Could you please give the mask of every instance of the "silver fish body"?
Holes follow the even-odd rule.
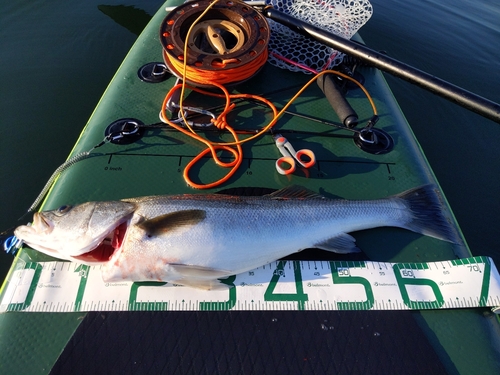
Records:
[[[452,228],[441,214],[438,200],[431,186],[426,186],[384,199],[365,201],[331,200],[308,191],[293,187],[262,197],[242,197],[217,194],[205,194],[143,197],[113,202],[115,225],[110,225],[98,207],[93,207],[92,218],[95,214],[100,219],[88,220],[88,212],[80,223],[74,216],[65,228],[79,228],[72,233],[74,245],[67,243],[67,250],[58,246],[56,250],[47,251],[50,234],[45,228],[44,241],[37,240],[38,231],[37,219],[32,227],[18,227],[16,235],[32,247],[57,257],[54,252],[62,253],[58,257],[90,264],[103,263],[102,276],[105,281],[127,280],[138,281],[168,281],[201,288],[210,289],[220,285],[217,279],[247,271],[306,248],[316,248],[343,253],[359,251],[352,236],[348,232],[383,226],[400,227],[449,241],[455,241],[455,235]],[[98,245],[91,252],[82,237],[89,238],[89,234],[84,232],[95,233],[109,233],[105,236],[116,248],[110,257],[105,259],[90,255],[96,252]],[[40,212],[41,217],[38,221],[53,227],[57,226],[50,217],[54,215],[54,211]],[[72,210],[83,210],[79,205],[66,212],[69,218]],[[116,215],[120,206],[124,216]],[[91,226],[100,226],[99,231]],[[124,238],[117,240],[118,234]]]

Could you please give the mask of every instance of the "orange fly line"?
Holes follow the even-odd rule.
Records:
[[[228,181],[239,168],[243,160],[242,144],[255,139],[261,136],[272,128],[295,100],[321,75],[331,73],[353,82],[359,86],[368,98],[375,116],[377,112],[374,102],[365,87],[356,80],[342,73],[331,70],[326,70],[317,74],[312,78],[291,98],[279,112],[272,102],[260,96],[251,94],[230,94],[223,84],[238,82],[250,78],[267,62],[267,49],[266,51],[249,63],[241,67],[219,71],[206,71],[187,65],[187,59],[177,60],[167,53],[164,53],[178,72],[182,72],[182,82],[171,88],[163,101],[161,111],[162,117],[167,124],[186,135],[208,146],[187,164],[183,172],[183,176],[188,185],[197,189],[207,189],[216,187]],[[186,80],[196,83],[213,86],[221,90],[222,94],[205,91],[194,87],[188,87],[203,94],[225,98],[224,110],[211,122],[219,129],[228,131],[233,136],[234,142],[213,142],[197,134],[189,124],[185,116],[183,108],[183,100],[186,87]],[[272,120],[255,134],[240,140],[237,133],[226,121],[226,116],[236,105],[230,101],[242,98],[256,100],[262,102],[270,108],[273,114]],[[201,158],[210,153],[216,165],[226,168],[231,168],[227,174],[218,180],[206,184],[194,182],[189,175],[191,169]],[[169,120],[166,112],[167,104],[175,92],[181,90],[179,105],[179,112],[182,117],[185,128]],[[188,30],[185,40],[188,40],[193,28],[203,17],[219,0],[215,0],[208,6],[192,24]],[[229,152],[235,158],[230,162],[223,162],[216,153],[221,150]],[[188,55],[188,43],[184,44],[184,56]]]

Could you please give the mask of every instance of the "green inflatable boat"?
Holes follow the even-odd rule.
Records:
[[[95,264],[83,255],[56,255],[12,238],[10,248],[18,252],[0,293],[2,344],[0,366],[2,374],[156,373],[173,374],[310,374],[492,374],[500,368],[500,326],[496,313],[500,304],[500,276],[490,257],[473,257],[432,170],[378,67],[414,82],[490,118],[497,116],[494,105],[469,98],[442,82],[369,50],[356,32],[372,13],[368,1],[351,2],[341,9],[338,1],[301,8],[294,2],[259,3],[255,2],[193,0],[187,3],[169,0],[160,8],[131,49],[103,95],[65,164],[57,171],[31,210],[66,212],[71,205],[161,195],[245,201],[245,206],[257,201],[379,200],[421,187],[415,194],[432,194],[428,204],[437,205],[428,216],[426,210],[418,219],[447,227],[445,240],[388,225],[351,232],[361,252],[353,252],[347,235],[300,252],[292,248],[286,258],[280,257],[235,275],[210,274],[223,286],[209,291],[179,279],[102,279],[103,263]],[[205,219],[194,206],[186,215],[164,215],[155,221],[145,216],[137,220],[146,229],[159,224],[187,229]],[[115,229],[105,248],[113,252],[120,228]],[[335,28],[314,26],[314,21],[322,17]],[[235,230],[245,231],[244,222],[234,219]],[[38,216],[32,227],[51,224]],[[275,226],[275,236],[281,236],[282,227]],[[261,248],[247,251],[252,258]],[[148,255],[137,263],[151,261]],[[162,235],[151,229],[150,236]],[[196,269],[205,275],[212,271]]]

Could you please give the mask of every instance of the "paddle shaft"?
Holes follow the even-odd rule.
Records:
[[[284,25],[301,34],[316,40],[337,50],[357,58],[383,71],[416,85],[474,112],[495,122],[500,123],[500,104],[494,102],[441,79],[360,44],[346,39],[302,21],[270,7],[264,9],[264,15],[269,18]]]

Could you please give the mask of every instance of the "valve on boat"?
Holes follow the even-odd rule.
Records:
[[[166,65],[162,62],[151,62],[142,66],[138,71],[138,76],[142,81],[150,83],[157,83],[162,82],[170,77],[170,73]]]
[[[368,124],[362,129],[355,133],[353,138],[354,142],[358,147],[364,151],[369,153],[378,155],[383,154],[390,152],[393,148],[394,142],[391,136],[385,131],[374,127],[374,126],[378,120],[378,116],[374,115],[368,122]]]
[[[133,143],[142,138],[144,130],[143,126],[144,124],[143,122],[137,119],[131,118],[124,118],[115,121],[108,126],[105,131],[105,136],[107,140],[112,143],[117,144],[124,145]]]

